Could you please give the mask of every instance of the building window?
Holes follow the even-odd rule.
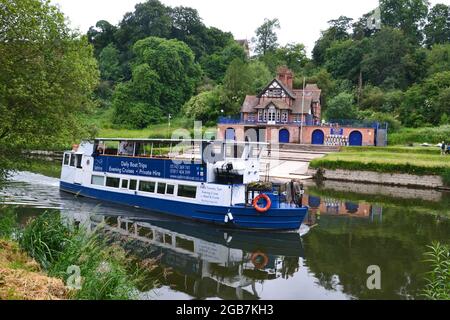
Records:
[[[288,122],[288,112],[284,111],[283,110],[281,121],[285,123]]]
[[[258,112],[258,120],[259,122],[263,122],[263,113],[260,109]]]
[[[267,122],[267,112],[265,109],[263,112],[263,122]]]
[[[130,190],[136,190],[137,188],[137,180],[130,180],[129,187]]]
[[[196,197],[197,187],[193,186],[179,185],[178,187],[178,191],[177,193],[179,197],[191,198],[195,199]]]
[[[157,192],[159,194],[165,194],[166,192],[166,183],[158,183]]]
[[[282,113],[278,110],[277,109],[276,116],[276,121],[279,122],[280,122],[281,114]]]
[[[105,180],[104,176],[100,176],[92,175],[91,182],[92,185],[104,186]]]
[[[153,193],[155,192],[155,188],[156,184],[155,182],[141,181],[140,180],[139,187],[139,191],[151,193]]]
[[[120,184],[120,178],[116,178],[108,177],[106,179],[106,186],[108,187],[115,188],[119,188]]]

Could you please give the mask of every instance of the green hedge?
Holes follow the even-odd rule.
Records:
[[[356,153],[369,152],[385,152],[400,153],[404,154],[406,153],[419,154],[440,155],[440,149],[436,147],[402,147],[397,147],[342,147],[341,151],[348,152],[346,153],[352,152]]]
[[[335,170],[340,169],[354,171],[370,171],[384,173],[390,173],[409,174],[422,176],[427,175],[437,175],[442,176],[445,185],[450,187],[450,168],[440,167],[430,167],[413,165],[408,163],[404,164],[378,163],[373,162],[369,163],[366,163],[355,161],[329,160],[325,159],[316,159],[311,162],[310,167],[315,169],[324,168],[322,169]]]

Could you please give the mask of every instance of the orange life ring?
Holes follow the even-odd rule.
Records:
[[[254,252],[251,257],[251,261],[256,268],[258,269],[262,269],[268,265],[269,259],[266,254],[263,253],[259,251],[255,252]],[[261,260],[262,257],[262,262]]]
[[[253,202],[253,206],[258,212],[263,213],[267,212],[271,207],[272,203],[270,198],[265,194],[261,194],[255,198]],[[264,207],[260,207],[258,204],[259,200],[260,200],[262,199],[266,200],[266,206]]]

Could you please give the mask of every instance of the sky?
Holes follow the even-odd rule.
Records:
[[[279,42],[282,46],[288,43],[304,43],[309,54],[313,48],[315,42],[320,36],[320,32],[327,28],[329,20],[335,19],[342,15],[350,17],[356,20],[364,14],[378,7],[378,0],[315,0],[311,1],[297,0],[160,0],[163,4],[171,6],[185,6],[197,9],[206,26],[213,26],[225,31],[232,32],[236,39],[251,39],[254,35],[257,28],[263,23],[265,18],[271,19],[276,18],[280,19],[281,28],[278,32]],[[59,5],[61,10],[70,19],[71,27],[85,32],[99,20],[106,20],[113,24],[117,24],[126,12],[131,12],[136,4],[145,1],[141,0],[52,0],[52,3]],[[448,3],[450,0],[430,0],[431,4],[440,3]]]

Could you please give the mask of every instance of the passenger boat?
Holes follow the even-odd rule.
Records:
[[[60,183],[60,190],[82,196],[107,201],[198,221],[217,224],[231,228],[286,231],[299,229],[307,214],[308,208],[302,205],[303,191],[301,185],[293,181],[287,184],[277,184],[261,181],[260,172],[260,161],[267,144],[244,142],[189,140],[175,140],[97,139],[93,141],[85,141],[64,153]]]

